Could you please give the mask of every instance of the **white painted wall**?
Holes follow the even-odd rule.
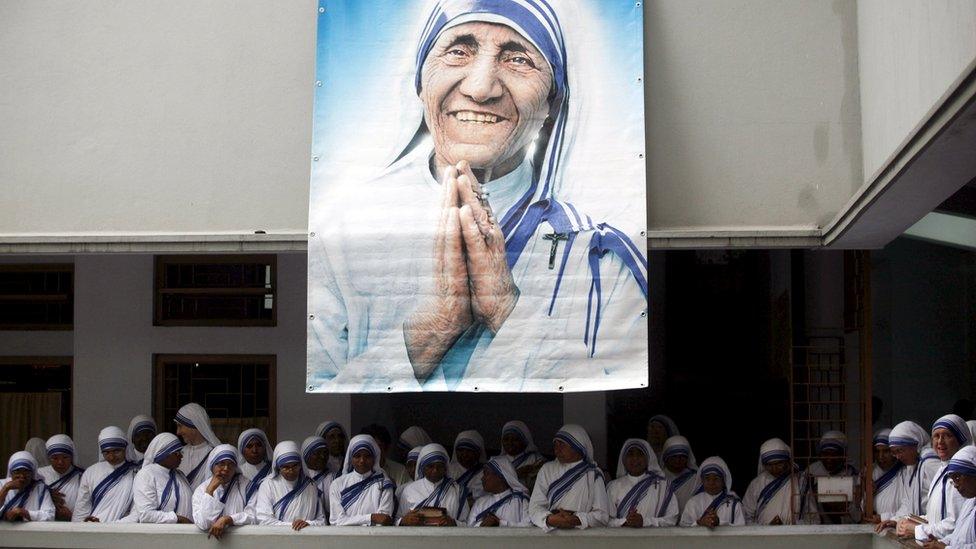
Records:
[[[303,235],[306,229],[316,11],[316,0],[286,2],[217,0],[203,3],[190,0],[62,3],[52,0],[7,0],[0,9],[0,161],[0,236],[34,234],[252,233],[257,230]],[[650,229],[768,228],[774,236],[779,231],[815,228],[834,215],[861,182],[855,0],[784,2],[777,0],[651,0],[645,3],[648,198]]]
[[[976,0],[857,0],[857,19],[864,173],[870,180],[928,116],[930,111],[961,76],[971,70],[976,59]]]

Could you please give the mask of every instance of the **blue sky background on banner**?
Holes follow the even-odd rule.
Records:
[[[319,3],[317,48],[316,79],[322,83],[315,90],[312,154],[320,159],[313,163],[311,201],[338,178],[366,181],[380,173],[392,160],[420,122],[419,103],[412,86],[414,71],[413,61],[420,30],[432,4],[430,0],[324,0]],[[642,8],[633,0],[573,0],[568,10],[566,1],[550,0],[559,12],[568,44],[575,115],[570,116],[586,132],[579,132],[571,150],[574,161],[563,175],[566,182],[558,194],[600,217],[612,218],[617,226],[636,237],[645,224],[643,82],[643,51]],[[613,178],[608,178],[605,169],[612,165]],[[573,81],[574,66],[578,81]]]

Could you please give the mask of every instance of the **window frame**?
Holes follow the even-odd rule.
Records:
[[[163,327],[277,327],[278,296],[277,254],[215,254],[213,255],[154,255],[153,311],[153,325]],[[176,294],[212,296],[229,295],[272,295],[271,319],[167,319],[163,318],[162,304],[163,294]],[[191,288],[183,289],[162,287],[166,268],[174,264],[234,264],[236,263],[265,263],[271,267],[270,288]]]
[[[23,299],[12,299],[10,294],[0,294],[0,307],[6,302],[21,301],[59,301],[58,297],[65,296],[61,301],[66,301],[72,307],[72,318],[69,324],[35,324],[31,323],[19,324],[6,324],[0,323],[0,331],[72,331],[74,326],[75,271],[73,263],[8,263],[0,265],[0,273],[19,272],[65,272],[70,274],[70,287],[67,294],[58,294],[30,296],[26,294],[22,296],[15,296]]]

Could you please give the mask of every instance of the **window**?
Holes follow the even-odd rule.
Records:
[[[9,330],[71,330],[73,326],[73,266],[69,264],[8,264],[0,266],[0,329]]]
[[[34,437],[46,438],[59,433],[71,434],[71,401],[72,357],[0,357],[0,434],[0,454],[4,459],[15,451],[22,449],[29,438]]]
[[[190,402],[199,403],[208,411],[215,434],[224,442],[235,444],[239,433],[248,428],[257,427],[265,430],[271,440],[275,440],[275,383],[276,359],[274,355],[155,355],[154,363],[153,411],[158,425],[165,429],[175,430],[173,418],[180,407]]]
[[[276,290],[276,257],[272,255],[227,255],[223,256],[156,256],[155,276],[154,324],[160,326],[276,326],[275,294]]]

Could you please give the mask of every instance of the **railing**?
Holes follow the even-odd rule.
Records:
[[[105,524],[75,523],[0,523],[0,547],[168,549],[178,548],[263,549],[281,547],[319,549],[360,548],[395,549],[436,549],[440,548],[487,549],[576,549],[603,547],[643,549],[673,547],[709,549],[788,547],[792,549],[809,549],[825,547],[866,548],[898,548],[892,539],[874,534],[870,525],[803,526],[757,526],[723,527],[711,531],[703,528],[651,528],[641,529],[611,528],[545,533],[537,528],[403,528],[381,527],[309,527],[297,533],[286,527],[252,526],[233,528],[218,542],[190,525]]]

